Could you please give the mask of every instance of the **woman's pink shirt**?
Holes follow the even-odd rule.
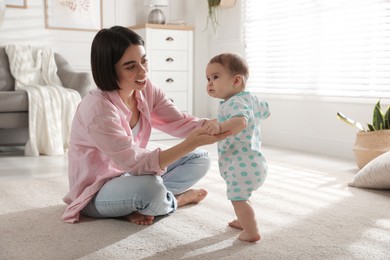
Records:
[[[204,120],[181,112],[174,105],[171,100],[167,98],[161,90],[148,80],[147,85],[142,91],[136,91],[136,97],[140,114],[141,127],[138,136],[133,136],[129,123],[132,113],[124,104],[116,91],[107,92],[97,89],[93,90],[81,101],[73,120],[68,156],[69,164],[69,192],[64,198],[64,202],[68,204],[63,215],[63,221],[73,223],[78,221],[80,212],[100,189],[107,180],[121,175],[126,172],[136,175],[142,175],[146,174],[161,175],[167,170],[159,167],[159,155],[160,149],[150,150],[145,149],[151,134],[152,127],[156,128],[173,136],[184,138],[194,129],[203,125]]]

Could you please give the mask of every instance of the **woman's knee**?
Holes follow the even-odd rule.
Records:
[[[157,201],[164,200],[166,197],[168,192],[165,186],[161,177],[153,176],[149,176],[153,178],[151,178],[140,192],[142,195],[143,200],[148,201]]]
[[[172,192],[168,191],[161,178],[159,177],[149,182],[146,190],[142,194],[142,200],[145,207],[138,209],[139,212],[146,215],[154,215],[152,216],[164,215],[170,213],[176,209],[176,200]]]
[[[117,177],[110,185],[105,185],[102,194],[100,191],[93,204],[100,216],[109,217],[122,216],[127,215],[135,211],[150,215],[162,215],[171,212],[174,208],[173,196],[165,187],[161,177],[152,175],[144,175],[140,176]],[[88,210],[88,214],[86,214],[91,216],[91,210]]]

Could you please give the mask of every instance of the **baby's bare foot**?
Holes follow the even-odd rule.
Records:
[[[154,217],[155,216],[152,216],[144,215],[138,212],[135,212],[127,216],[127,220],[131,222],[132,223],[139,225],[150,225],[153,223]]]
[[[242,241],[251,242],[255,242],[261,239],[261,237],[259,233],[257,232],[251,233],[245,232],[247,231],[242,231],[239,236],[238,239]]]
[[[202,189],[190,189],[186,191],[185,192],[175,196],[177,200],[178,206],[179,207],[186,206],[184,205],[190,204],[194,204],[198,203],[206,197],[208,193],[207,192],[206,190]]]
[[[261,236],[260,236],[259,232],[255,231],[250,233],[245,231],[242,231],[239,236],[238,239],[242,241],[251,242],[255,242],[259,240],[260,240]],[[243,230],[243,228],[239,221],[236,219],[228,223],[229,226],[235,228],[242,230]]]
[[[237,219],[234,220],[228,223],[229,226],[235,228],[242,230],[243,230],[243,229],[240,223]]]

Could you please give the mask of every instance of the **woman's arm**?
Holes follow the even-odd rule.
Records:
[[[179,159],[190,152],[201,146],[211,144],[223,139],[232,134],[229,132],[224,132],[220,134],[214,135],[210,135],[207,133],[205,128],[197,128],[191,132],[187,138],[178,144],[172,147],[165,150],[160,151],[160,165],[161,169],[163,169]]]
[[[165,93],[151,82],[151,86],[149,90],[153,92],[153,95],[149,96],[147,101],[149,104],[151,117],[152,127],[175,137],[186,138],[192,130],[196,128],[201,127],[205,120],[196,117],[190,114],[181,111],[165,94]]]

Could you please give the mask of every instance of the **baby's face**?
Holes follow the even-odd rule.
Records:
[[[224,68],[221,64],[217,63],[209,63],[206,68],[206,77],[208,82],[207,85],[207,93],[212,97],[226,100],[232,96],[239,92],[234,86],[234,77],[230,74],[228,70]]]

